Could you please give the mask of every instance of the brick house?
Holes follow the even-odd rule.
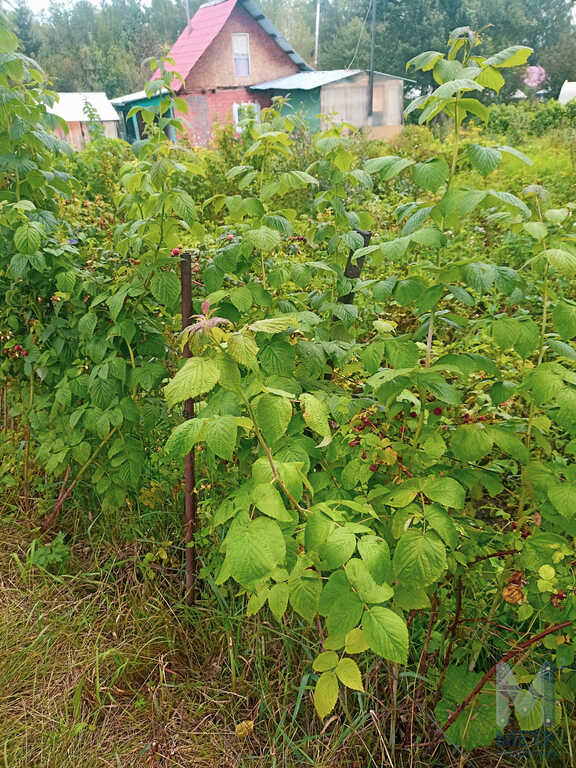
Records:
[[[311,69],[262,13],[252,0],[211,0],[200,7],[171,49],[169,56],[175,61],[168,69],[177,72],[184,78],[185,85],[175,78],[172,86],[189,105],[188,114],[175,114],[188,123],[187,134],[192,144],[204,146],[210,143],[214,125],[238,120],[242,104],[255,104],[257,109],[271,103],[269,93],[251,93],[247,89],[250,85]],[[114,99],[115,106],[122,100]],[[129,107],[134,105],[129,102],[123,102]]]
[[[343,121],[364,129],[373,137],[388,139],[398,134],[402,126],[404,77],[374,72],[373,111],[368,108],[368,73],[361,70],[314,71],[280,34],[252,0],[211,0],[200,7],[171,49],[169,56],[175,62],[166,69],[179,73],[184,80],[184,84],[176,77],[171,86],[188,104],[188,113],[175,113],[186,128],[185,132],[192,146],[207,146],[211,142],[215,125],[233,121],[238,124],[245,105],[250,105],[258,112],[263,106],[269,106],[276,95],[288,97],[287,110],[298,110],[313,130],[323,129],[332,121]],[[130,142],[141,137],[143,126],[137,115],[127,116],[134,106],[153,106],[161,100],[159,95],[149,99],[143,91],[114,99],[111,103],[125,116],[125,134]],[[153,79],[160,75],[156,70]]]

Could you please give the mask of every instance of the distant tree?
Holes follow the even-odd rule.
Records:
[[[25,0],[18,0],[15,6],[12,16],[13,29],[20,42],[20,49],[27,57],[36,58],[38,46],[38,41],[35,33],[33,16],[30,8]]]
[[[477,29],[484,27],[485,48],[496,50],[520,43],[533,47],[535,53],[530,63],[543,65],[547,70],[552,90],[555,94],[570,70],[572,79],[576,79],[576,59],[573,52],[576,46],[576,32],[572,20],[573,0],[457,0],[374,0],[377,4],[377,20],[375,62],[376,69],[393,74],[404,74],[406,62],[422,50],[440,49],[450,31],[459,26],[470,26]],[[371,15],[369,11],[371,0],[322,0],[321,51],[320,65],[324,68],[341,68],[349,65],[356,50],[355,67],[364,68],[368,66]],[[522,87],[522,71],[510,77],[501,95],[506,100],[517,88]],[[413,75],[421,86],[432,86],[432,78],[426,72]],[[298,41],[292,37],[293,44],[297,47]]]
[[[377,30],[376,43],[376,55],[377,69],[391,74],[406,75],[406,63],[419,52],[425,50],[441,50],[448,35],[450,29],[458,25],[458,19],[453,17],[449,21],[441,0],[409,0],[405,3],[400,0],[392,0],[385,4],[381,16],[382,22]],[[427,85],[432,82],[430,75],[409,73],[407,76]]]
[[[13,23],[24,53],[36,57],[59,90],[105,90],[111,97],[140,89],[149,77],[149,60],[167,53],[186,23],[183,0],[107,0],[98,5],[88,0],[78,0],[70,6],[54,0],[40,19],[34,19],[25,0],[14,0]],[[576,35],[572,21],[572,0],[374,0],[377,4],[375,64],[377,70],[400,75],[405,74],[406,62],[422,50],[441,49],[449,32],[457,26],[485,27],[485,50],[496,50],[518,43],[532,46],[536,51],[529,64],[544,66],[547,71],[552,92],[557,93],[564,79],[576,79]],[[371,0],[321,0],[320,55],[320,68],[367,68],[369,64]],[[311,61],[313,55],[316,0],[256,0],[282,33],[306,60]],[[501,98],[506,100],[522,83],[522,71],[510,77]],[[434,82],[428,73],[409,74],[427,88]],[[190,12],[194,13],[203,0],[190,0]]]
[[[550,89],[552,96],[557,97],[562,85],[565,80],[576,81],[576,36],[573,30],[567,28],[562,34],[554,46],[544,49],[539,59],[540,62],[548,74],[548,80],[547,85]]]
[[[272,21],[282,34],[306,60],[312,62],[314,49],[314,36],[316,5],[316,0],[259,0],[258,4],[266,16]],[[326,0],[321,0],[324,6]]]
[[[320,69],[340,69],[344,68],[363,69],[369,67],[370,31],[359,17],[354,17],[348,23],[337,28],[327,41],[326,36],[321,39],[319,61]]]

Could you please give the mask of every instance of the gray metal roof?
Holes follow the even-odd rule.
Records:
[[[352,77],[356,75],[361,74],[362,70],[330,70],[328,71],[306,71],[250,86],[251,89],[260,90],[310,90],[334,82]]]
[[[248,86],[250,90],[311,90],[335,82],[353,77],[364,73],[366,70],[346,70],[311,71],[306,71],[250,86]],[[399,76],[389,75],[385,73],[375,72],[375,75],[389,79],[401,79],[410,82],[415,82]]]
[[[289,58],[303,71],[307,71],[312,69],[308,63],[296,52],[290,44],[279,32],[270,20],[265,16],[257,5],[253,0],[239,0],[239,4],[251,15],[268,35],[275,40],[276,44],[284,51],[288,54]]]

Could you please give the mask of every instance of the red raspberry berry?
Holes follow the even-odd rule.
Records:
[[[367,455],[366,451],[363,451],[361,455],[361,457],[364,461],[367,457]]]
[[[171,250],[171,255],[174,256],[174,257],[179,255],[180,253],[180,252],[179,248],[175,248]]]
[[[21,351],[22,347],[18,344],[13,347],[14,351],[17,352]]]
[[[376,464],[371,464],[370,467],[370,471],[373,472],[377,471],[378,467],[378,465]]]
[[[442,408],[440,407],[435,407],[433,410],[434,415],[439,416],[442,414]]]
[[[411,413],[409,414],[411,418],[417,418],[417,413],[415,411],[411,411],[413,412],[409,412]]]
[[[23,357],[28,355],[28,350],[24,349],[23,349],[21,353]]]

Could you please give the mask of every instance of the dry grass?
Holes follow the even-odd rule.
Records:
[[[436,766],[462,768],[519,765],[488,753],[462,757],[443,744],[433,755],[400,748],[392,759],[386,740],[391,712],[385,668],[374,674],[374,695],[367,708],[352,697],[343,703],[349,715],[333,718],[322,729],[310,706],[312,684],[303,627],[279,628],[259,619],[241,621],[241,606],[230,605],[221,613],[205,604],[191,611],[182,607],[170,589],[175,579],[153,583],[141,579],[131,557],[114,558],[96,568],[85,550],[75,557],[73,576],[53,577],[24,567],[27,539],[14,523],[0,524],[0,768],[126,768],[130,767],[243,768],[290,768],[296,766],[363,768]],[[254,732],[242,740],[235,735],[235,725],[247,720],[254,721]],[[409,709],[406,691],[399,700],[398,721]]]
[[[124,569],[123,578],[107,582],[85,573],[58,583],[43,575],[31,574],[24,585],[21,572],[10,553],[23,549],[2,530],[3,551],[0,566],[0,736],[6,767],[41,766],[63,768],[81,763],[85,766],[236,766],[237,743],[234,734],[234,716],[242,717],[243,697],[228,691],[218,680],[218,668],[222,661],[222,640],[206,658],[207,643],[196,644],[159,590],[151,591]]]

